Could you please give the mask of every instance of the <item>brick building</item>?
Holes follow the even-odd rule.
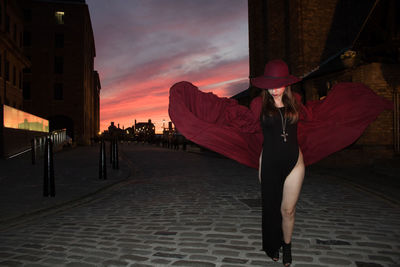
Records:
[[[30,66],[30,62],[23,52],[23,19],[22,10],[16,1],[12,1],[0,0],[0,104],[5,104],[19,109],[23,109],[22,86],[22,75],[23,69]]]
[[[25,53],[32,63],[31,67],[24,70],[23,94],[24,100],[24,110],[50,120],[50,130],[67,128],[67,134],[73,138],[77,143],[84,144],[90,143],[90,139],[96,136],[99,131],[99,101],[100,81],[98,73],[94,69],[95,44],[88,6],[84,0],[21,0],[23,11],[24,25],[23,44]]]
[[[264,70],[265,63],[272,59],[281,58],[287,62],[293,74],[304,78],[302,82],[297,85],[295,89],[303,94],[306,100],[318,99],[329,93],[329,89],[336,83],[344,81],[361,82],[373,89],[376,93],[394,102],[394,111],[385,111],[367,129],[363,135],[352,147],[360,148],[364,151],[385,151],[389,153],[399,152],[399,123],[400,59],[400,2],[395,0],[376,0],[354,1],[332,0],[272,0],[268,1],[258,0],[248,0],[249,22],[250,78],[261,75]],[[253,87],[248,90],[246,102],[259,93],[258,89]],[[316,70],[318,66],[322,67]]]

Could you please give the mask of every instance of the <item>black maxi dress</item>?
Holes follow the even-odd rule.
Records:
[[[282,135],[282,119],[278,111],[272,116],[261,116],[261,124],[264,138],[261,163],[261,185],[262,207],[262,229],[263,249],[271,258],[274,252],[281,247],[283,238],[281,208],[283,186],[286,178],[290,173],[298,161],[299,149],[297,138],[297,123],[292,124],[287,119],[286,126],[287,139],[285,143]],[[283,106],[280,110],[283,116],[286,109]]]

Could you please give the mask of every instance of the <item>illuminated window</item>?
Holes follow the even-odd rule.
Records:
[[[56,11],[55,14],[56,23],[59,24],[64,24],[64,12],[62,11]]]

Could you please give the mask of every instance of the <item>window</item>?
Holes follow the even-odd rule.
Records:
[[[55,48],[63,48],[64,46],[64,34],[60,33],[56,33],[55,36]]]
[[[63,84],[61,83],[55,83],[54,86],[54,99],[57,100],[63,100]]]
[[[18,24],[14,23],[13,32],[13,38],[16,43],[17,40],[17,25]]]
[[[31,22],[32,20],[32,10],[30,9],[24,9],[23,12],[24,21],[27,22]]]
[[[16,68],[14,65],[13,70],[13,85],[16,85]]]
[[[58,74],[62,74],[63,72],[63,57],[56,56],[55,58],[54,69],[55,73]]]
[[[19,74],[19,88],[22,89],[22,71],[20,71]]]
[[[2,56],[0,53],[0,78],[2,75]]]
[[[32,32],[28,31],[25,30],[23,34],[23,44],[26,48],[27,47],[31,46],[31,33]]]
[[[19,45],[21,49],[23,46],[23,33],[21,30],[19,40]]]
[[[9,81],[9,61],[6,60],[5,63],[5,77],[6,81]]]
[[[10,18],[7,14],[5,17],[6,21],[5,22],[6,26],[5,24],[6,28],[6,32],[8,32],[9,34],[10,30]]]
[[[64,12],[62,11],[56,11],[55,14],[55,19],[57,24],[64,24]]]
[[[0,26],[2,23],[2,17],[3,19],[2,13],[2,9],[3,11],[1,4],[0,7]]]
[[[31,86],[30,82],[23,82],[23,96],[24,100],[30,100],[31,98]]]

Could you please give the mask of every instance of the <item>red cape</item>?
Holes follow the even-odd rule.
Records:
[[[217,152],[253,168],[258,168],[260,154],[262,149],[263,137],[259,119],[260,115],[262,102],[261,97],[254,98],[249,108],[239,104],[235,99],[221,98],[211,93],[203,93],[191,83],[183,81],[175,84],[170,88],[169,107],[169,115],[177,130],[190,140],[204,147]],[[369,124],[385,109],[392,109],[392,103],[374,93],[371,89],[360,83],[339,83],[334,86],[324,100],[308,102],[305,106],[301,104],[300,116],[298,124],[298,141],[304,157],[304,161],[306,165],[312,164],[333,153],[344,148],[357,140]]]

